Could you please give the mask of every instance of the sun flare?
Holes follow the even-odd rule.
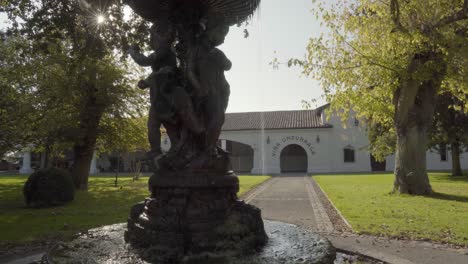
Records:
[[[100,24],[104,23],[106,19],[105,18],[103,15],[98,15],[96,19],[97,19],[97,23]]]

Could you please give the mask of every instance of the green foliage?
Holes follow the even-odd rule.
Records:
[[[396,92],[401,86],[400,80],[410,79],[420,83],[434,78],[434,72],[444,72],[442,87],[437,87],[439,92],[446,91],[457,95],[467,108],[468,102],[465,97],[468,93],[467,77],[468,55],[467,35],[468,27],[468,6],[461,0],[442,0],[406,1],[388,0],[384,1],[370,0],[360,0],[356,1],[341,1],[335,4],[330,4],[325,1],[314,1],[317,5],[315,15],[322,20],[322,25],[329,30],[317,38],[312,38],[307,48],[307,55],[305,60],[292,59],[288,64],[301,66],[304,73],[318,79],[321,83],[332,110],[340,114],[343,119],[348,119],[350,109],[356,112],[359,119],[367,121],[374,136],[371,140],[373,145],[371,150],[375,156],[382,157],[391,153],[394,149],[386,147],[393,140],[395,129],[388,129],[394,127],[395,104],[392,104]],[[414,73],[407,70],[415,56],[427,53],[436,54],[440,61],[431,60],[422,64]],[[387,131],[380,139],[378,133],[383,129]]]
[[[431,140],[431,146],[436,147],[440,144],[449,144],[455,143],[468,145],[468,109],[465,109],[464,102],[452,94],[447,92],[439,95],[436,106],[436,112],[434,117]]]
[[[11,39],[7,42],[0,39],[0,158],[9,151],[13,151],[30,140],[31,125],[35,115],[35,111],[30,101],[32,98],[27,89],[22,85],[22,81],[17,79],[19,72],[30,72],[31,68],[19,64],[18,54],[16,51],[22,46],[22,42]]]
[[[339,175],[314,176],[314,178],[351,225],[355,231],[359,233],[416,239],[429,239],[440,242],[464,245],[468,245],[467,235],[468,231],[468,178],[453,179],[448,173],[429,173],[430,180],[435,192],[432,196],[417,196],[389,194],[393,179],[392,174]]]
[[[367,132],[370,143],[369,150],[373,154],[377,161],[385,161],[386,157],[390,155],[395,153],[396,139],[396,135],[394,126],[390,123],[379,123],[371,121],[367,121]]]
[[[133,16],[125,19],[122,1],[61,1],[59,5],[54,1],[31,2],[21,0],[2,3],[0,10],[7,13],[13,25],[8,30],[9,40],[1,43],[3,49],[8,49],[1,58],[3,67],[0,82],[2,92],[9,96],[2,96],[0,135],[0,154],[32,144],[39,151],[46,151],[51,157],[60,156],[63,151],[71,149],[73,145],[91,142],[86,136],[91,134],[89,121],[92,115],[96,115],[100,126],[96,138],[106,146],[115,145],[128,149],[133,149],[141,131],[140,121],[127,121],[131,119],[140,119],[147,110],[148,101],[146,93],[135,88],[138,72],[126,58],[126,51],[130,42],[141,43],[149,33],[147,23]],[[96,20],[98,14],[106,17],[105,23],[99,25]],[[125,135],[124,141],[114,135]],[[122,122],[122,126],[117,126],[117,122]]]
[[[37,152],[47,150],[52,157],[58,156],[66,150],[70,150],[76,140],[82,138],[87,131],[80,126],[80,119],[83,112],[90,111],[101,111],[95,108],[103,109],[104,113],[98,138],[109,145],[126,145],[127,149],[135,148],[135,144],[143,145],[141,138],[146,136],[140,120],[147,107],[147,95],[142,91],[134,87],[136,79],[128,63],[120,61],[114,56],[106,57],[98,61],[85,60],[75,57],[64,51],[66,42],[57,43],[57,45],[48,43],[47,52],[39,52],[34,49],[35,42],[26,39],[22,37],[14,37],[0,47],[9,48],[9,56],[4,56],[1,79],[2,91],[1,117],[3,121],[0,126],[0,148],[5,152],[33,144]],[[82,83],[94,76],[100,76],[94,80],[97,88],[93,109],[88,109],[89,89]],[[114,136],[118,133],[126,137],[120,138]]]
[[[15,33],[20,33],[37,41],[53,42],[63,39],[71,40],[70,47],[74,54],[91,59],[102,58],[116,53],[122,54],[130,47],[129,43],[135,43],[140,44],[147,43],[149,24],[131,12],[127,18],[124,9],[124,1],[118,0],[103,1],[99,0],[64,0],[59,3],[55,0],[33,1],[23,0],[5,1],[0,7],[0,12],[5,12],[13,24],[9,31]],[[98,23],[98,17],[104,17],[104,23]]]
[[[74,199],[74,185],[70,174],[65,170],[51,168],[37,171],[30,175],[23,188],[23,195],[24,195],[26,204],[31,207],[46,207],[60,205],[70,202]]]
[[[101,123],[101,134],[105,135],[98,138],[98,148],[101,153],[114,151],[121,152],[135,152],[139,150],[149,150],[149,144],[147,134],[147,117],[135,118],[110,118],[105,116]]]
[[[131,206],[145,199],[149,194],[148,190],[147,177],[135,182],[131,176],[121,176],[118,187],[114,187],[114,177],[108,176],[90,177],[90,183],[88,192],[77,192],[74,202],[61,207],[36,209],[25,208],[23,199],[21,195],[21,189],[27,179],[22,176],[0,176],[0,215],[0,229],[3,233],[0,237],[0,246],[7,244],[23,244],[27,242],[50,239],[67,239],[79,232],[105,225],[125,222],[129,215]],[[244,193],[270,177],[264,176],[240,176],[240,195]]]

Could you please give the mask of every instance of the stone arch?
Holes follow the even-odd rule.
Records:
[[[298,144],[293,143],[283,147],[280,153],[280,168],[282,173],[295,172],[308,172],[309,168],[309,156],[306,149],[302,146]]]
[[[306,151],[307,155],[307,172],[309,173],[313,172],[314,167],[313,166],[313,158],[315,154],[315,146],[311,145],[312,140],[308,139],[302,141],[300,137],[297,141],[295,136],[293,140],[287,140],[285,141],[284,139],[276,143],[277,144],[273,147],[272,160],[272,164],[276,164],[276,170],[274,170],[278,173],[281,173],[281,160],[280,155],[284,148],[285,148],[292,144],[298,145],[304,149]],[[287,136],[286,139],[288,139]]]
[[[223,140],[226,142],[222,144],[226,151],[230,153],[230,157],[232,169],[235,172],[243,173],[248,172],[249,174],[252,170],[254,165],[254,149],[250,145],[240,142],[232,140]]]
[[[250,173],[255,174],[265,174],[264,170],[262,166],[262,160],[265,154],[263,150],[259,146],[259,141],[258,135],[255,131],[247,132],[240,132],[232,133],[223,131],[220,136],[221,145],[225,141],[232,141],[240,143],[247,145],[251,147],[253,151],[253,167]]]

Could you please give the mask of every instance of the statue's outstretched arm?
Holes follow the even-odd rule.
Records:
[[[152,55],[146,56],[140,52],[139,48],[133,47],[133,46],[129,49],[129,53],[133,60],[139,65],[144,67],[148,67],[153,65],[154,59]]]

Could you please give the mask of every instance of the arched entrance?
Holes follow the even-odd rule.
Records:
[[[248,145],[242,143],[226,140],[226,151],[230,153],[230,157],[231,161],[232,169],[235,172],[246,172],[250,173],[253,167],[253,159],[254,153],[252,148]]]
[[[293,172],[307,172],[308,164],[307,154],[304,148],[297,144],[293,144],[285,147],[282,151],[280,157],[280,164],[282,173]]]

